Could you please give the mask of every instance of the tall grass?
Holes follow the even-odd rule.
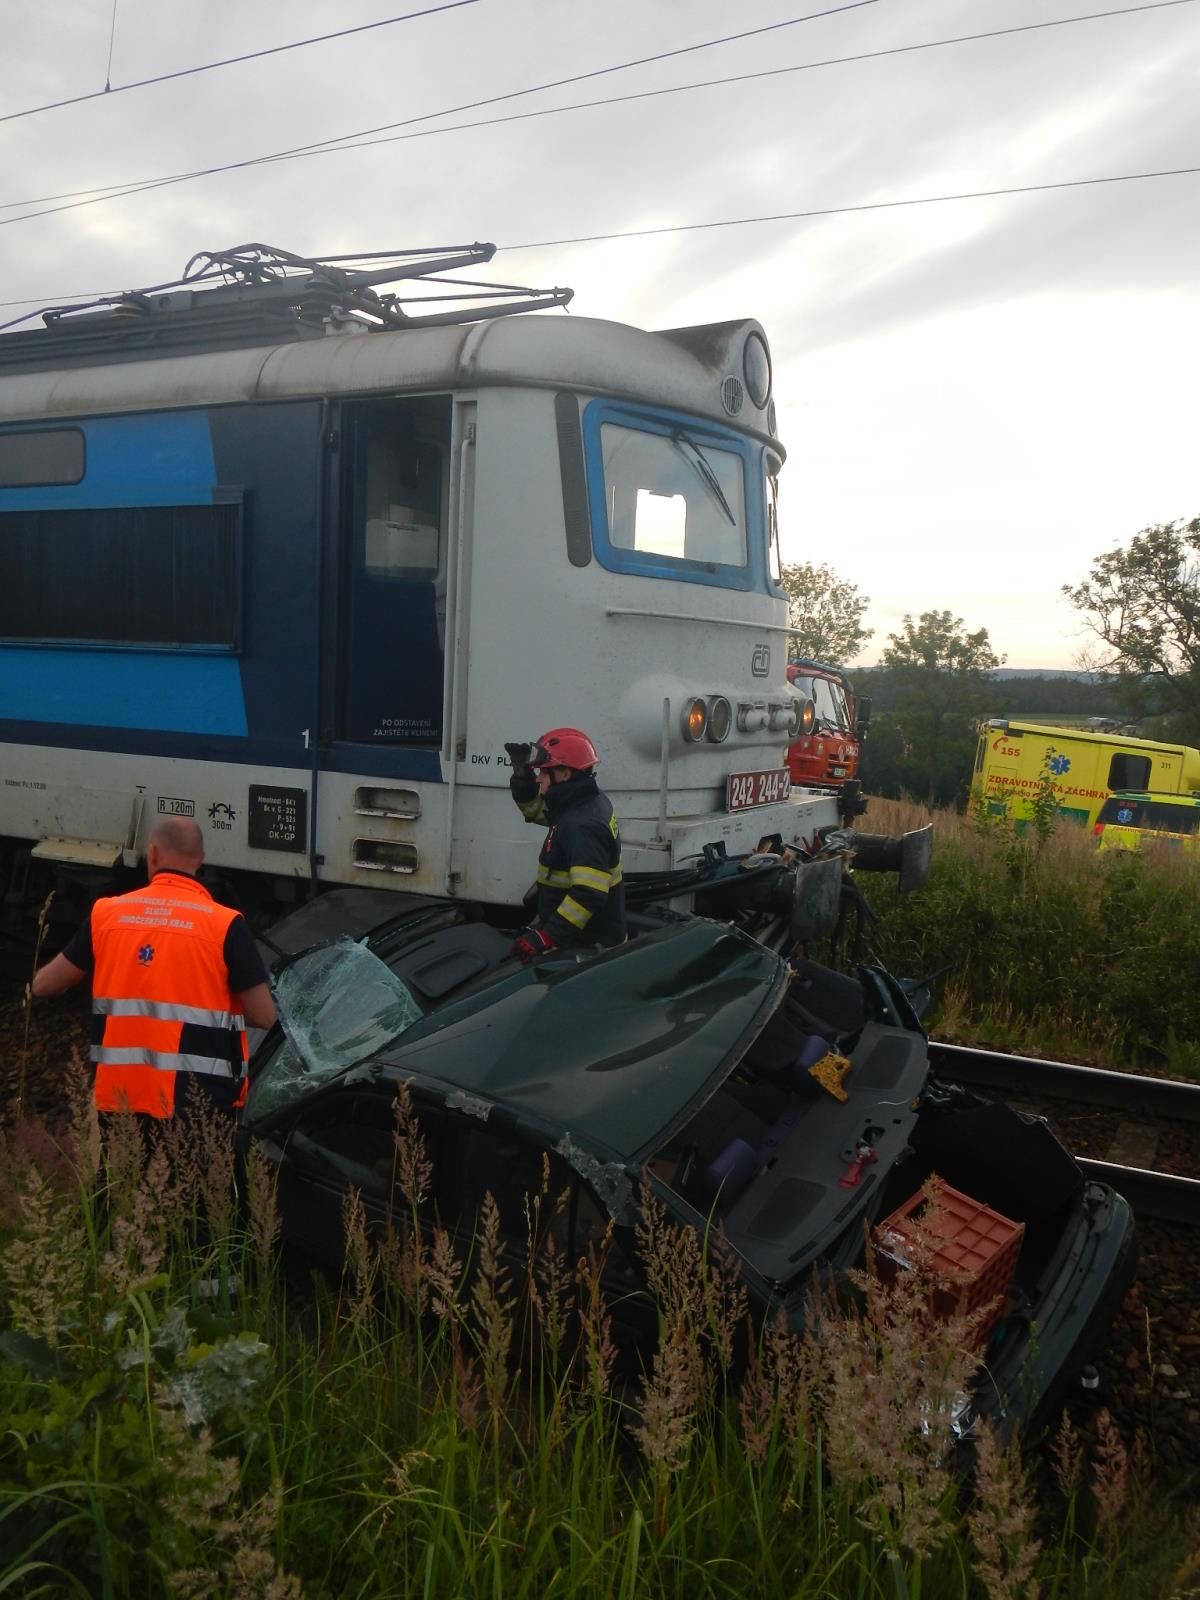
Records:
[[[675,1227],[647,1195],[636,1243],[659,1308],[660,1338],[644,1372],[628,1371],[614,1350],[601,1276],[607,1242],[572,1262],[556,1247],[560,1201],[546,1182],[529,1198],[514,1247],[489,1201],[472,1244],[414,1223],[427,1198],[429,1167],[405,1096],[397,1102],[394,1224],[374,1233],[353,1190],[344,1199],[345,1268],[340,1280],[300,1283],[280,1267],[272,1170],[252,1151],[237,1204],[229,1139],[223,1127],[173,1128],[147,1145],[131,1119],[115,1118],[102,1139],[78,1075],[69,1119],[54,1135],[26,1120],[5,1130],[0,1298],[0,1594],[291,1599],[303,1596],[675,1597],[718,1596],[992,1597],[1182,1596],[1195,1593],[1197,1528],[1148,1479],[1104,1418],[1091,1447],[1068,1427],[1054,1444],[1055,1472],[1035,1501],[1028,1467],[1014,1447],[984,1434],[973,1494],[951,1477],[941,1416],[976,1362],[964,1323],[930,1327],[916,1275],[890,1288],[865,1277],[849,1307],[814,1288],[804,1337],[775,1326],[754,1330],[721,1243]]]
[[[935,842],[931,881],[920,891],[901,897],[888,878],[869,883],[871,906],[880,915],[879,946],[891,969],[908,975],[943,974],[931,1023],[942,1037],[1040,1053],[1063,1053],[1117,1067],[1130,1065],[1200,1076],[1200,989],[1193,977],[1200,969],[1200,858],[1159,851],[1099,851],[1091,833],[1061,820],[1041,838],[1033,828],[1019,834],[1006,819],[956,815],[907,803],[872,800],[868,818],[872,831],[901,832],[933,821]]]

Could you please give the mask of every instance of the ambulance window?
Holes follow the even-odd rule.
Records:
[[[1188,835],[1200,831],[1200,809],[1172,803],[1151,803],[1145,807],[1146,813],[1143,825],[1153,830]]]
[[[1113,756],[1110,765],[1107,785],[1110,789],[1131,790],[1142,790],[1150,788],[1151,763],[1149,758],[1126,753],[1121,753]]]

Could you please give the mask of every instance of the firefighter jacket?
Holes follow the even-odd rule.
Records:
[[[614,945],[625,941],[626,929],[620,836],[614,809],[589,772],[553,786],[542,796],[531,773],[512,775],[509,788],[527,822],[548,825],[549,830],[538,859],[536,924],[559,946],[566,947],[588,944]]]
[[[215,902],[205,887],[185,873],[157,872],[148,887],[95,902],[90,918],[93,955],[93,1040],[91,1056],[96,1068],[95,1103],[100,1112],[128,1110],[162,1118],[173,1115],[178,1074],[205,1074],[242,1083],[234,1104],[243,1103],[248,1050],[243,1009],[231,992],[223,945],[236,912]]]

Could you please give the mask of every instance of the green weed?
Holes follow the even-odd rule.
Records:
[[[1056,1445],[1057,1486],[1038,1495],[1019,1452],[984,1434],[974,1495],[950,1478],[939,1420],[976,1365],[965,1323],[928,1327],[925,1290],[914,1273],[889,1287],[865,1277],[849,1310],[814,1287],[803,1334],[753,1326],[721,1240],[675,1226],[647,1194],[637,1245],[660,1312],[658,1350],[640,1375],[620,1366],[601,1279],[612,1228],[577,1262],[565,1260],[557,1243],[561,1201],[544,1183],[526,1202],[524,1251],[503,1247],[490,1200],[468,1261],[454,1237],[414,1226],[430,1168],[405,1096],[396,1104],[396,1203],[391,1227],[374,1233],[353,1190],[344,1198],[345,1268],[339,1281],[281,1271],[275,1248],[279,1221],[269,1165],[251,1154],[242,1212],[215,1187],[214,1169],[231,1176],[225,1133],[169,1128],[147,1145],[130,1119],[114,1118],[102,1141],[78,1074],[70,1117],[57,1135],[25,1121],[6,1129],[0,1167],[0,1594],[291,1600],[301,1597],[694,1598],[698,1596],[944,1600],[1166,1596],[1190,1593],[1195,1529],[1160,1496],[1105,1420],[1091,1456],[1067,1433]]]
[[[942,1036],[1032,1054],[1044,1054],[1195,1076],[1200,1069],[1200,990],[1188,976],[1200,968],[1200,859],[1149,852],[1098,851],[1092,836],[1069,822],[1042,817],[1043,826],[1019,828],[1003,817],[977,813],[968,818],[934,812],[935,843],[931,881],[919,892],[902,897],[882,879],[870,883],[872,905],[880,917],[879,948],[890,965],[907,973],[946,971],[929,1023]],[[874,801],[872,827],[905,830],[931,814]]]

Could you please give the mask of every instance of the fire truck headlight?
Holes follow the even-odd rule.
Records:
[[[715,743],[723,743],[727,738],[733,725],[733,712],[731,704],[726,697],[718,695],[710,698],[708,702],[708,717],[706,735],[708,740]]]
[[[689,742],[699,742],[704,738],[708,723],[708,707],[704,699],[696,696],[685,705],[683,716],[682,729],[685,740]]]

